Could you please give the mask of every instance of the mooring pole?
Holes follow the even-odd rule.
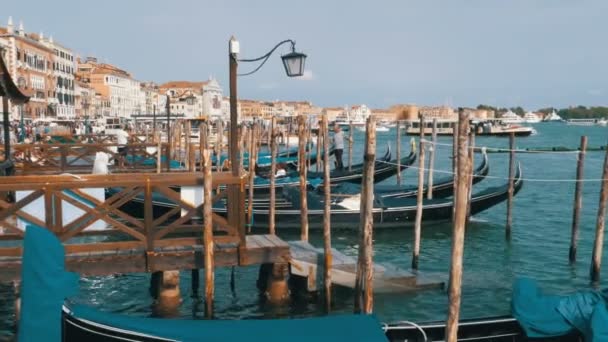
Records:
[[[298,163],[300,168],[299,176],[300,184],[301,223],[301,241],[308,241],[308,216],[307,193],[306,184],[307,186],[307,171],[305,147],[306,143],[306,118],[301,114],[298,118],[299,124],[298,128],[299,142],[299,153],[300,159]]]
[[[276,192],[275,188],[276,176],[276,160],[277,146],[275,130],[276,130],[276,117],[272,116],[271,120],[271,124],[269,134],[270,143],[271,151],[270,150],[271,156],[270,193],[269,218],[269,234],[275,235],[275,212]]]
[[[222,153],[223,135],[223,122],[224,121],[220,120],[216,123],[216,133],[217,131],[216,138],[216,171],[220,172],[221,170],[222,172],[221,157]]]
[[[396,131],[396,150],[397,172],[397,185],[400,186],[401,184],[402,179],[401,170],[401,128],[400,124],[401,124],[399,120],[397,120]]]
[[[255,168],[257,157],[257,150],[258,146],[257,141],[259,127],[257,123],[254,123],[252,129],[251,140],[249,152],[249,184],[248,203],[248,207],[247,211],[248,215],[248,224],[249,230],[251,229],[253,217],[253,205],[255,173]]]
[[[424,131],[425,121],[424,116],[420,115],[420,127],[419,150],[419,158],[418,181],[417,203],[416,212],[414,234],[414,240],[412,260],[412,269],[418,269],[420,248],[422,216],[424,193],[424,179],[425,157],[425,152]]]
[[[603,246],[606,206],[608,198],[608,148],[606,151],[604,162],[602,178],[602,185],[600,193],[600,197],[597,217],[596,230],[592,259],[592,263],[590,273],[592,282],[598,282],[600,277],[601,263]]]
[[[512,224],[512,210],[514,191],[514,181],[515,167],[514,163],[515,155],[515,136],[512,132],[509,137],[509,182],[507,204],[507,211],[506,232],[506,236],[509,240],[511,236]]]
[[[364,151],[364,166],[363,173],[360,212],[360,229],[358,259],[355,286],[355,313],[362,312],[365,314],[371,314],[373,307],[373,211],[374,175],[376,146],[376,125],[375,118],[372,114],[367,120],[366,125],[366,141]]]
[[[318,134],[317,143],[318,145],[322,142],[318,139],[322,139],[323,145],[323,172],[324,202],[323,225],[324,247],[324,284],[326,303],[326,311],[329,312],[331,308],[331,282],[332,260],[331,231],[331,213],[330,209],[331,205],[330,168],[329,161],[329,155],[326,151],[329,149],[328,128],[328,120],[327,115],[323,115],[320,130],[320,134]]]
[[[453,342],[457,342],[457,337],[459,317],[459,313],[461,301],[461,293],[463,261],[464,239],[466,220],[466,211],[468,199],[468,191],[470,172],[471,167],[469,162],[467,140],[469,125],[468,115],[461,109],[459,109],[458,162],[458,183],[454,197],[455,215],[453,225],[449,288],[448,289],[449,307],[445,333],[446,341]]]
[[[432,143],[429,150],[430,151],[429,160],[428,176],[427,185],[427,199],[433,199],[434,170],[435,155],[437,146],[437,120],[438,119],[434,118],[432,124]]]
[[[316,149],[316,172],[319,172],[320,167],[321,168],[320,164],[322,159],[321,152],[321,135],[326,133],[325,132],[321,133],[321,127],[318,127],[317,134],[316,133],[317,138]],[[325,150],[323,152],[325,155]],[[324,171],[324,166],[323,169]]]
[[[354,129],[352,121],[350,121],[349,126],[349,155],[348,160],[349,166],[348,168],[349,172],[352,171],[352,160],[353,160],[352,156],[354,140],[353,136],[354,132]]]
[[[170,173],[171,158],[172,148],[171,144],[172,140],[171,131],[170,119],[171,113],[170,100],[170,96],[166,94],[166,103],[167,125],[167,138],[166,161],[165,159],[166,167],[166,171]]]
[[[577,247],[579,232],[579,218],[582,207],[582,198],[583,184],[582,180],[584,176],[584,163],[587,145],[587,136],[581,136],[580,149],[578,154],[577,163],[575,190],[574,205],[570,247],[569,252],[569,259],[570,263],[574,263],[576,260]]]
[[[204,228],[203,234],[204,250],[205,287],[205,316],[210,319],[213,315],[214,283],[214,247],[213,234],[212,211],[212,174],[211,170],[212,166],[209,150],[204,150],[202,155],[203,161],[204,202],[203,206]]]
[[[469,135],[469,161],[468,161],[472,168],[474,164],[475,144],[475,130],[470,130]],[[473,176],[468,174],[469,183],[468,188],[468,201],[466,217],[466,224],[468,225],[470,221],[471,209],[472,188]]]

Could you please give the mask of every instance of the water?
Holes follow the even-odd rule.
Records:
[[[512,283],[516,276],[529,276],[537,279],[546,290],[555,293],[564,293],[590,287],[589,271],[599,195],[599,182],[585,182],[577,263],[569,265],[568,258],[574,187],[573,182],[540,182],[526,181],[522,190],[515,198],[514,205],[512,238],[509,243],[505,239],[506,204],[502,204],[475,216],[466,233],[464,261],[462,316],[467,317],[508,314]],[[314,299],[298,300],[285,307],[269,307],[261,301],[255,286],[258,267],[246,267],[236,269],[236,293],[230,291],[230,268],[217,268],[215,309],[218,319],[256,318],[299,317],[322,314],[322,305]],[[75,300],[108,311],[139,316],[153,316],[151,299],[148,293],[149,277],[146,273],[92,278],[81,279],[81,292]],[[408,320],[419,321],[444,319],[447,311],[447,296],[444,290],[428,290],[404,294],[384,294],[375,296],[374,310],[382,321]],[[536,125],[537,135],[516,139],[518,148],[562,146],[577,148],[582,134],[589,136],[589,147],[597,147],[606,143],[608,130],[603,127],[578,127],[554,123]],[[451,242],[451,224],[432,225],[423,223],[420,263],[421,271],[447,274],[449,269]],[[574,179],[576,171],[576,153],[562,154],[517,154],[526,179]],[[374,234],[374,260],[407,268],[411,261],[413,230],[409,228],[378,229]],[[202,318],[204,310],[202,303],[190,297],[190,272],[182,272],[180,285],[184,301],[179,312],[180,318]],[[0,286],[0,340],[12,336],[13,309],[10,286]],[[508,153],[490,154],[490,175],[499,178],[489,178],[477,185],[474,190],[505,183],[508,172]],[[349,255],[357,255],[357,239],[355,230],[336,230],[332,232],[334,246]],[[588,152],[585,163],[585,179],[600,179],[604,152]],[[353,294],[343,289],[334,295],[334,313],[352,312]],[[451,170],[451,146],[438,146],[437,151],[436,170]],[[508,148],[508,138],[477,137],[477,145]],[[378,156],[384,152],[387,142],[393,145],[394,152],[395,130],[385,133],[378,133]],[[355,131],[356,143],[353,154],[355,163],[362,161],[363,132]],[[287,240],[298,239],[298,232],[282,231],[278,221],[279,236]],[[405,183],[416,184],[416,171],[409,170],[403,173]],[[322,246],[322,233],[313,229],[310,242]],[[409,137],[402,137],[404,156],[409,150]],[[438,142],[451,144],[452,137],[440,137]],[[604,269],[608,263],[608,253],[604,253]],[[395,177],[384,182],[395,184]],[[604,277],[608,277],[608,271],[604,270]],[[607,286],[603,279],[600,286]]]

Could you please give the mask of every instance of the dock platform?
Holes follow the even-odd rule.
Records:
[[[405,292],[424,289],[443,288],[445,282],[437,275],[426,275],[418,271],[410,271],[394,267],[387,266],[374,263],[373,287],[375,293],[388,293]],[[307,278],[307,289],[312,292],[322,287],[323,249],[317,248],[305,241],[289,241],[289,245],[291,253],[292,274]],[[348,288],[355,288],[355,282],[357,261],[355,257],[348,256],[332,247],[332,270],[331,275],[333,284]]]

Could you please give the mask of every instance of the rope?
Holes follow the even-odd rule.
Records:
[[[564,154],[579,154],[580,150],[564,151],[552,151],[521,149],[510,149],[506,148],[490,147],[484,146],[488,151],[497,152],[510,152],[512,151],[522,153],[541,153]],[[440,146],[452,147],[454,144],[444,143],[437,143],[439,142],[434,143],[430,140],[422,139],[422,141],[426,144]],[[471,148],[480,148],[478,147],[468,147]]]
[[[579,180],[573,179],[551,179],[529,178],[520,178],[526,182],[561,182],[565,183],[588,182],[602,182],[607,179],[583,179]],[[455,175],[456,174],[452,171],[433,169],[433,172],[438,173],[444,174]],[[509,178],[496,176],[491,176],[487,175],[485,176],[478,176],[476,177],[482,177],[490,179],[509,180]],[[382,163],[397,166],[398,164],[391,162],[376,160],[377,163]],[[407,167],[415,170],[419,170],[421,168],[414,166],[407,166]],[[471,176],[477,176],[474,174],[471,174]],[[427,168],[423,168],[426,170]]]

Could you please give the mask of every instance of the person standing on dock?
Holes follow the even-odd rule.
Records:
[[[337,170],[341,170],[343,169],[343,165],[342,158],[344,146],[344,138],[343,133],[339,125],[335,125],[334,128],[333,142],[334,146],[334,152],[336,160],[336,168]]]
[[[129,137],[129,133],[127,132],[131,129],[129,129],[128,125],[125,125],[124,130],[122,129],[117,130],[115,134],[117,139],[119,160],[115,160],[116,164],[117,164],[121,167],[125,166],[124,165],[124,159],[126,158],[127,154],[127,146]]]

